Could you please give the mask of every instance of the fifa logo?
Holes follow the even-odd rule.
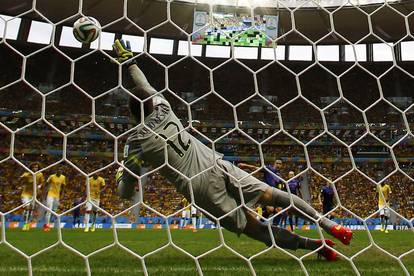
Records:
[[[266,19],[266,29],[271,30],[275,30],[277,29],[278,21],[278,17],[276,16],[267,16]]]
[[[195,15],[194,24],[199,27],[201,27],[205,25],[206,25],[207,21],[207,14],[204,12],[196,12]]]

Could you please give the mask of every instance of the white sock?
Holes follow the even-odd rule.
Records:
[[[192,220],[192,225],[195,230],[197,228],[196,221],[196,217],[193,217]]]
[[[201,213],[198,219],[198,226],[201,230],[202,226],[202,219],[203,217]]]
[[[91,214],[87,213],[86,212],[84,220],[85,228],[89,227],[90,215]]]
[[[50,223],[51,214],[49,211],[46,213],[45,220],[45,224],[49,225]]]
[[[27,224],[29,220],[30,214],[30,210],[27,210],[27,208],[24,212],[24,216],[25,224]]]

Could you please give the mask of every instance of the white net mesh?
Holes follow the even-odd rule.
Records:
[[[137,176],[137,192],[134,201],[124,201],[116,195],[115,172],[121,164],[126,138],[137,128],[129,118],[127,103],[131,86],[122,65],[113,62],[112,42],[118,37],[130,41],[137,63],[157,91],[168,99],[185,128],[211,148],[223,153],[228,161],[254,164],[260,167],[253,174],[261,176],[268,164],[279,158],[284,163],[281,175],[286,185],[296,179],[302,182],[302,197],[321,212],[318,196],[324,182],[333,184],[335,207],[324,216],[334,215],[339,222],[357,230],[355,245],[348,249],[339,247],[337,251],[348,267],[347,273],[363,274],[376,271],[363,263],[373,252],[395,268],[378,270],[409,275],[413,270],[414,245],[411,241],[414,216],[412,110],[413,76],[413,3],[398,1],[363,3],[359,1],[277,1],[265,4],[258,1],[197,2],[173,1],[109,1],[98,3],[84,0],[60,2],[34,0],[0,3],[1,56],[0,103],[0,166],[1,170],[0,211],[2,230],[0,245],[15,252],[27,262],[27,268],[20,268],[8,260],[2,273],[28,271],[29,275],[46,272],[83,272],[61,267],[49,267],[46,262],[33,269],[32,261],[60,247],[82,258],[87,275],[109,271],[91,268],[90,260],[111,248],[118,248],[145,274],[196,272],[201,275],[212,273],[274,273],[279,261],[257,265],[273,253],[295,261],[297,274],[325,273],[314,269],[309,261],[316,252],[291,252],[276,246],[271,247],[242,245],[219,225],[223,217],[202,220],[199,227],[210,228],[216,239],[196,250],[182,240],[202,242],[202,238],[189,235],[184,239],[177,231],[182,212],[188,209],[175,189],[159,173],[160,167],[176,170],[168,163],[168,155],[163,166],[142,171]],[[91,201],[89,176],[100,175],[106,179],[106,187],[102,193],[100,203],[92,202],[99,211],[101,221],[96,225],[111,228],[90,242],[90,236],[80,236],[74,241],[67,227],[72,226],[69,216]],[[377,236],[379,210],[377,189],[382,183],[390,184],[393,193],[390,211],[390,230],[405,230],[389,244]],[[81,45],[70,36],[72,23],[82,15],[95,16],[103,26],[100,38],[91,45]],[[45,201],[47,191],[28,164],[41,161],[41,171],[46,178],[60,170],[67,178],[58,208]],[[24,238],[25,233],[13,231],[22,225],[25,209],[32,209],[38,221],[31,224],[34,228],[42,226],[44,214],[50,212],[55,219],[55,231],[35,242]],[[171,270],[158,270],[151,258],[170,247],[193,263],[194,269],[168,262],[169,254],[160,256]],[[23,172],[28,172],[34,199],[21,203]],[[245,262],[243,271],[233,259],[229,268],[219,266],[220,249]],[[123,227],[166,229],[162,234],[156,233],[154,240],[141,240],[141,232]],[[313,220],[309,225],[301,221],[298,227],[304,231],[311,229],[322,239],[326,236]],[[277,18],[277,36],[262,29],[271,18]],[[127,231],[131,231],[142,244],[127,243]],[[293,204],[285,210],[279,210],[265,222],[283,216],[284,211],[295,208]],[[189,204],[209,215],[209,210],[200,210],[191,191]],[[197,26],[195,11],[207,16]],[[137,272],[120,267],[114,272],[125,273]],[[239,208],[248,208],[242,195]],[[83,219],[72,225],[82,228]],[[211,257],[213,264],[202,264]],[[178,172],[191,182],[191,177]],[[146,269],[150,261],[153,271]]]

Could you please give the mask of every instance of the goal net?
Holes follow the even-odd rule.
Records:
[[[275,273],[324,274],[335,272],[349,274],[381,273],[414,274],[414,245],[412,241],[414,212],[414,141],[413,137],[414,45],[414,1],[340,0],[280,0],[276,1],[232,0],[203,1],[153,0],[94,1],[7,0],[0,2],[0,274],[24,273],[42,275],[46,273],[93,274],[117,273],[172,274],[196,273],[200,275],[245,273],[254,275]],[[294,217],[294,202],[287,208],[270,211],[264,206],[247,207],[239,179],[228,178],[239,183],[239,206],[222,217],[215,217],[196,203],[192,188],[185,197],[159,173],[174,170],[167,158],[159,168],[147,167],[137,160],[141,170],[134,174],[136,181],[135,195],[130,201],[118,197],[115,178],[118,168],[123,168],[124,146],[129,136],[140,127],[129,115],[128,103],[133,85],[126,72],[125,65],[115,62],[112,45],[116,38],[129,41],[136,62],[158,93],[166,98],[184,127],[180,132],[187,131],[235,165],[246,164],[254,168],[248,172],[263,181],[269,173],[277,178],[276,188],[285,188],[290,195],[297,193],[326,217],[355,230],[352,246],[334,246],[341,260],[335,265],[316,261],[317,251],[290,251],[275,245],[268,247],[243,236],[239,237],[221,227],[221,222],[239,208],[247,209],[266,225],[276,225],[306,236],[324,240],[330,238],[314,220]],[[90,44],[82,44],[73,37],[72,24],[82,16],[93,16],[102,26],[100,37]],[[179,172],[190,184],[194,177]]]

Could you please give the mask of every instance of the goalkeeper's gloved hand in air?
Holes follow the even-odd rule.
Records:
[[[125,41],[125,42],[122,40],[116,39],[113,45],[112,46],[117,56],[116,60],[120,63],[124,62],[128,60],[132,59],[133,55],[133,53],[132,53],[129,41]]]

